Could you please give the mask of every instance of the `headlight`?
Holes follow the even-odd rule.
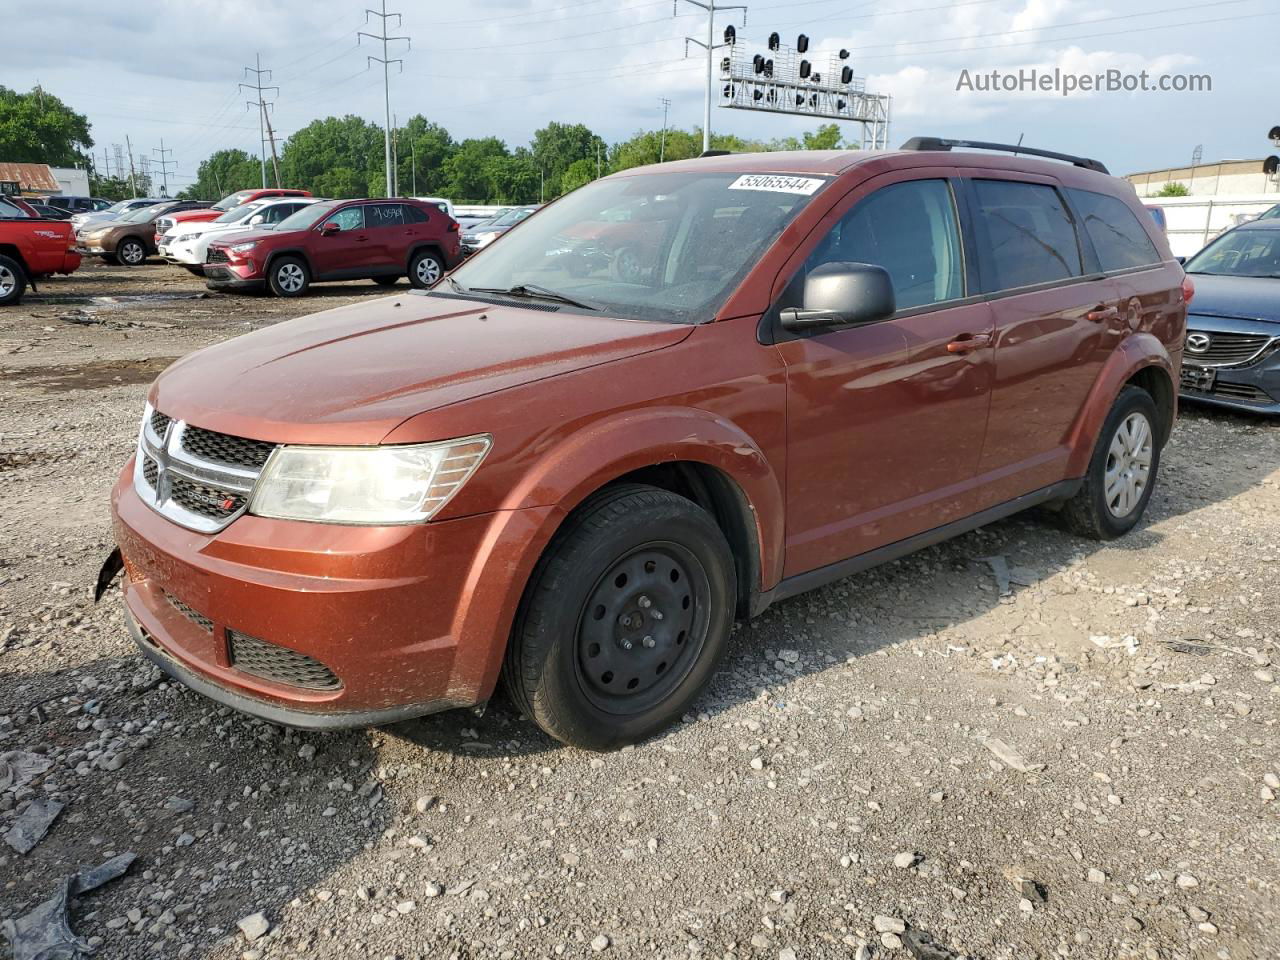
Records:
[[[230,249],[233,252],[240,253],[252,250],[256,245],[257,241],[252,241],[231,246]]]
[[[484,435],[436,443],[378,447],[335,447],[281,446],[271,455],[255,488],[249,509],[252,514],[275,518],[351,524],[396,524],[429,521],[467,481],[491,448],[491,437]]]
[[[489,232],[476,235],[476,238],[478,245],[483,246],[487,245],[497,238],[500,234],[496,232]]]

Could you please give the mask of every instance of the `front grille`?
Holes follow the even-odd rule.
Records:
[[[229,262],[229,257],[227,253],[221,249],[216,247],[210,246],[207,251],[206,260],[207,263],[225,263]]]
[[[144,455],[143,472],[143,476],[146,483],[154,490],[157,484],[158,474],[158,467],[155,461],[150,457]]]
[[[239,512],[245,505],[247,499],[243,495],[200,484],[176,475],[171,478],[170,497],[188,511],[216,521],[223,521]]]
[[[1232,399],[1258,403],[1267,404],[1275,402],[1265,391],[1253,385],[1247,384],[1232,383],[1219,381],[1213,386],[1213,394],[1222,396]]]
[[[1204,336],[1209,338],[1208,347],[1201,350],[1193,350],[1187,345],[1184,356],[1188,363],[1199,365],[1226,365],[1243,364],[1255,358],[1273,338],[1265,334],[1248,334],[1229,332],[1217,332],[1188,329],[1188,340],[1193,336]]]
[[[164,597],[171,607],[180,613],[187,619],[207,633],[213,633],[213,623],[211,619],[199,613],[182,601],[168,592],[164,592]]]
[[[231,663],[236,668],[246,673],[284,685],[314,690],[336,690],[342,688],[342,682],[331,670],[313,658],[297,652],[233,630],[228,630]]]
[[[158,411],[153,411],[150,418],[150,425],[153,432],[159,438],[163,438],[171,418]]]
[[[196,427],[188,426],[182,436],[182,447],[187,451],[204,459],[248,469],[261,469],[274,448],[274,444],[215,432]]]

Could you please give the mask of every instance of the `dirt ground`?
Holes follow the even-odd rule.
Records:
[[[95,608],[90,588],[110,545],[106,494],[134,441],[147,383],[175,357],[265,324],[384,293],[370,282],[326,287],[302,302],[208,294],[194,277],[157,264],[131,270],[90,264],[0,314],[0,757],[0,832],[49,800],[64,805],[48,834],[26,855],[0,845],[0,918],[20,916],[53,895],[62,876],[128,851],[138,855],[128,874],[74,900],[70,924],[102,957],[321,958],[725,957],[730,958],[1272,958],[1280,956],[1280,684],[1280,423],[1201,409],[1183,410],[1144,525],[1107,547],[1065,535],[1046,517],[1020,516],[781,605],[736,632],[728,661],[692,716],[665,736],[612,755],[590,755],[549,742],[499,696],[481,717],[459,711],[385,729],[308,735],[245,719],[166,682],[131,650],[114,591]]]

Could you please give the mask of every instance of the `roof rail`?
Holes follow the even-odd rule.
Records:
[[[949,151],[954,148],[992,150],[1065,161],[1077,166],[1105,174],[1109,174],[1107,167],[1100,161],[1089,158],[1024,146],[981,141],[960,140],[931,137],[913,137],[901,145],[900,150],[917,151]]]
[[[700,153],[699,156],[701,158],[722,156],[731,155],[732,151],[723,149],[709,149]]]

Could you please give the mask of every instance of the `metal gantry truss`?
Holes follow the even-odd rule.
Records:
[[[721,107],[854,122],[861,126],[861,149],[887,149],[890,120],[890,95],[867,92],[864,78],[851,76],[846,83],[842,78],[849,67],[847,55],[829,54],[822,63],[816,56],[802,55],[793,46],[781,45],[772,50],[751,51],[739,40],[720,61]],[[756,72],[757,57],[772,64],[766,71]],[[811,71],[809,77],[801,77],[801,63],[809,60]]]

